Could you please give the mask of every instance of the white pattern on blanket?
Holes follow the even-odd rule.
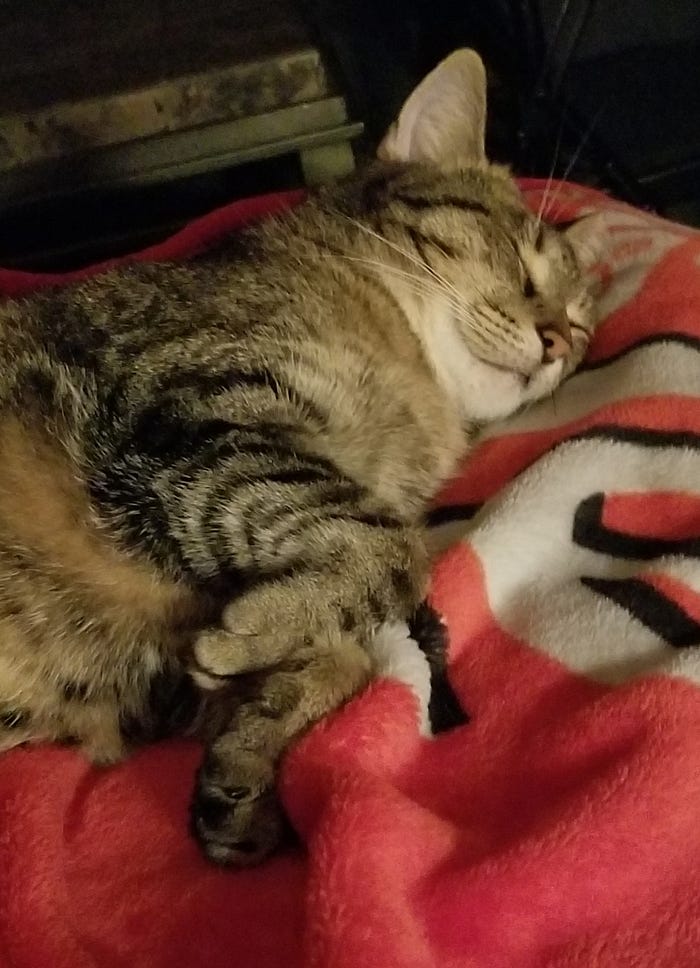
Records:
[[[666,672],[700,681],[700,474],[700,269],[695,280],[686,263],[697,263],[700,234],[613,204],[605,213],[608,234],[601,270],[604,286],[601,303],[604,319],[591,348],[591,359],[553,397],[485,432],[466,466],[458,500],[448,497],[447,502],[480,506],[475,516],[436,528],[435,543],[442,546],[464,539],[481,561],[490,608],[502,629],[576,670],[607,682],[618,682],[640,673]],[[676,261],[683,290],[671,291]],[[627,333],[628,315],[636,322]],[[677,304],[669,314],[669,298]]]

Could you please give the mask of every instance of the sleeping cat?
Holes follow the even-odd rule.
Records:
[[[283,823],[273,784],[279,758],[294,737],[364,687],[372,673],[366,644],[380,623],[409,617],[425,596],[428,566],[420,519],[432,494],[453,472],[477,428],[553,391],[582,358],[593,323],[592,300],[584,278],[595,227],[585,219],[560,232],[528,213],[509,174],[484,160],[485,79],[478,55],[463,49],[450,55],[411,95],[369,169],[313,196],[296,210],[246,231],[217,253],[184,265],[135,266],[112,271],[68,289],[46,292],[1,307],[0,488],[0,748],[29,740],[74,740],[97,762],[116,761],[134,737],[163,726],[151,718],[164,693],[174,717],[166,728],[187,724],[196,681],[192,730],[208,741],[193,805],[193,827],[206,853],[220,863],[254,863],[275,846]]]

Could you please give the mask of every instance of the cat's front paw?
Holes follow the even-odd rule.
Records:
[[[197,684],[204,689],[218,689],[234,676],[267,668],[278,663],[294,652],[321,627],[331,624],[327,616],[325,621],[319,594],[314,594],[314,587],[300,579],[292,582],[267,582],[231,602],[223,611],[220,627],[207,629],[199,634],[193,643],[190,673]]]
[[[191,830],[207,857],[218,864],[236,866],[250,866],[258,863],[271,853],[279,844],[287,827],[275,790],[273,765],[262,753],[241,748],[235,735],[227,734],[216,741],[208,752],[198,774],[191,812]]]
[[[195,682],[203,689],[217,689],[232,677],[251,671],[255,671],[279,661],[296,642],[296,616],[289,614],[290,602],[273,588],[260,589],[256,589],[228,605],[223,613],[220,627],[206,629],[197,636],[193,645],[193,659],[190,671]]]
[[[222,628],[211,628],[203,631],[195,639],[192,650],[192,657],[188,670],[195,683],[203,690],[215,690],[225,686],[231,677],[248,671],[251,667],[252,655],[256,652],[264,654],[265,640],[254,634],[239,635]]]

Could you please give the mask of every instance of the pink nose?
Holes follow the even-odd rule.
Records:
[[[543,362],[552,362],[558,359],[565,358],[570,354],[572,346],[572,340],[570,328],[567,322],[548,322],[537,328],[543,347]]]

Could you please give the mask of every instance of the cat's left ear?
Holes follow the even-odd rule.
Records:
[[[383,160],[406,162],[429,162],[446,171],[459,169],[483,161],[486,114],[486,79],[484,65],[477,53],[469,49],[458,49],[448,56],[412,92],[378,149],[378,157]]]
[[[572,247],[580,265],[584,270],[592,267],[601,257],[604,251],[607,232],[605,216],[602,212],[584,213],[569,222],[556,224],[555,228],[564,234]]]

